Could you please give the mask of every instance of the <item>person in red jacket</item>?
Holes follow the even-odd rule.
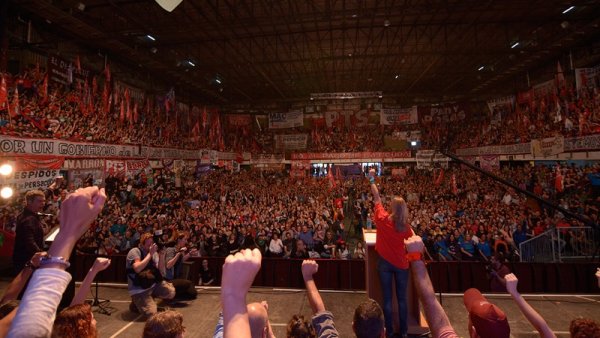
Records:
[[[394,197],[391,204],[391,214],[384,209],[375,180],[375,169],[370,169],[369,178],[374,205],[374,220],[377,230],[376,243],[375,248],[379,255],[378,270],[383,298],[383,307],[387,337],[394,336],[392,312],[392,287],[395,287],[399,311],[400,335],[406,338],[408,329],[407,322],[408,311],[407,298],[407,289],[409,274],[409,263],[406,256],[406,251],[404,240],[409,238],[414,234],[408,221],[408,209],[405,200],[398,196]]]

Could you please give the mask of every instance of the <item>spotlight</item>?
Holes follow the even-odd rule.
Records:
[[[484,68],[484,66],[480,66],[478,69],[478,71],[482,71]]]
[[[517,47],[518,45],[519,47],[519,42],[515,42],[515,43],[511,45],[511,49],[513,49]]]
[[[8,187],[3,187],[0,191],[0,196],[5,199],[7,199],[13,196],[13,190],[12,188],[7,186]]]
[[[0,175],[5,176],[7,176],[11,174],[13,170],[13,169],[12,165],[8,164],[4,164],[0,166]]]
[[[575,6],[570,6],[569,8],[565,9],[562,13],[562,14],[566,14],[567,13],[575,8]]]
[[[417,145],[417,141],[410,141],[410,145],[413,147],[416,147]]]

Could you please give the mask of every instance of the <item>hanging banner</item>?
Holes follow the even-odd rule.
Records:
[[[386,159],[409,158],[411,157],[411,152],[407,150],[408,151],[394,152],[364,152],[342,153],[291,153],[291,160],[353,160],[374,159],[381,160]]]
[[[286,113],[269,113],[269,129],[278,129],[289,128],[302,127],[304,120],[304,114],[300,109],[295,111],[291,111]]]
[[[90,70],[82,68],[78,69],[74,63],[66,60],[57,56],[48,56],[48,80],[56,84],[69,85],[73,83],[78,83],[83,87],[84,81],[90,77]]]
[[[521,143],[519,144],[506,145],[492,146],[487,146],[483,147],[471,148],[457,149],[456,154],[460,156],[467,156],[490,155],[508,155],[527,154],[531,153],[531,143]]]
[[[488,100],[487,103],[489,110],[492,115],[495,113],[496,109],[503,109],[508,106],[509,110],[513,108],[516,101],[516,97],[513,95],[511,96],[510,96],[499,98]]]
[[[302,150],[307,148],[307,138],[308,140],[307,134],[295,134],[293,135],[274,135],[275,147],[276,150]]]
[[[481,156],[480,157],[480,167],[485,170],[487,171],[491,171],[496,170],[500,168],[500,165],[499,156],[491,155],[483,155]]]
[[[555,137],[532,140],[531,143],[531,152],[534,157],[546,157],[559,154],[564,152],[564,137],[560,136]]]
[[[114,175],[115,176],[121,176],[121,177],[125,176],[126,172],[126,161],[118,160],[106,160],[106,162],[105,173]]]
[[[141,160],[127,161],[126,164],[126,169],[128,173],[136,173],[149,167],[150,167],[150,163],[147,159],[145,160]]]
[[[456,122],[465,120],[466,116],[470,115],[468,107],[466,103],[458,103],[454,104],[444,104],[428,106],[418,106],[418,115],[421,123],[425,124],[434,123],[445,123]]]
[[[226,114],[226,119],[229,125],[232,126],[247,126],[252,124],[252,119],[250,115],[248,114]]]
[[[4,178],[4,184],[10,186],[17,192],[23,192],[34,189],[38,189],[45,190],[60,174],[60,167],[64,159],[61,161],[59,160],[51,166],[54,168],[44,167],[43,162],[36,161],[31,158],[23,157],[25,158],[17,158],[13,163],[14,169],[12,173]]]
[[[535,97],[538,98],[546,96],[556,92],[556,84],[555,80],[549,80],[544,82],[537,85],[533,86],[533,92]]]
[[[416,152],[415,160],[416,158],[417,169],[421,169],[432,170],[434,169],[434,164],[438,164],[445,168],[450,160],[451,159],[445,156],[440,152],[433,150],[420,150]]]
[[[25,170],[48,169],[60,169],[63,165],[64,161],[64,157],[44,156],[25,156],[19,158],[17,165],[18,165],[17,169],[27,171]]]
[[[77,170],[98,169],[104,169],[105,165],[105,159],[66,159],[63,164],[62,169],[67,170]]]
[[[380,114],[380,125],[393,125],[410,124],[414,124],[418,123],[418,111],[417,106],[413,106],[409,108],[385,108],[381,109]]]

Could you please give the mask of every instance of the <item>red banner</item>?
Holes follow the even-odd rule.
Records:
[[[47,169],[60,169],[63,165],[65,159],[64,157],[46,156],[26,156],[24,157],[19,157],[16,170],[23,171],[29,171]]]
[[[252,120],[250,115],[246,114],[238,115],[231,114],[227,114],[226,117],[229,125],[232,126],[247,126],[252,124]]]
[[[363,159],[380,159],[403,158],[411,158],[411,153],[409,149],[405,151],[397,152],[365,152],[343,153],[295,153],[291,154],[291,160],[329,160],[346,159],[350,160]]]

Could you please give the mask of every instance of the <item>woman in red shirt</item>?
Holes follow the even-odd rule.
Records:
[[[397,196],[393,198],[391,206],[391,215],[383,207],[375,180],[375,169],[370,169],[369,178],[374,205],[374,220],[377,230],[376,243],[375,248],[379,255],[378,270],[383,298],[383,308],[387,338],[394,335],[392,313],[392,287],[395,287],[399,313],[400,333],[402,337],[406,337],[408,328],[407,324],[408,308],[406,295],[409,275],[408,271],[409,265],[406,255],[404,240],[412,236],[413,232],[408,221],[408,208],[404,199]]]

